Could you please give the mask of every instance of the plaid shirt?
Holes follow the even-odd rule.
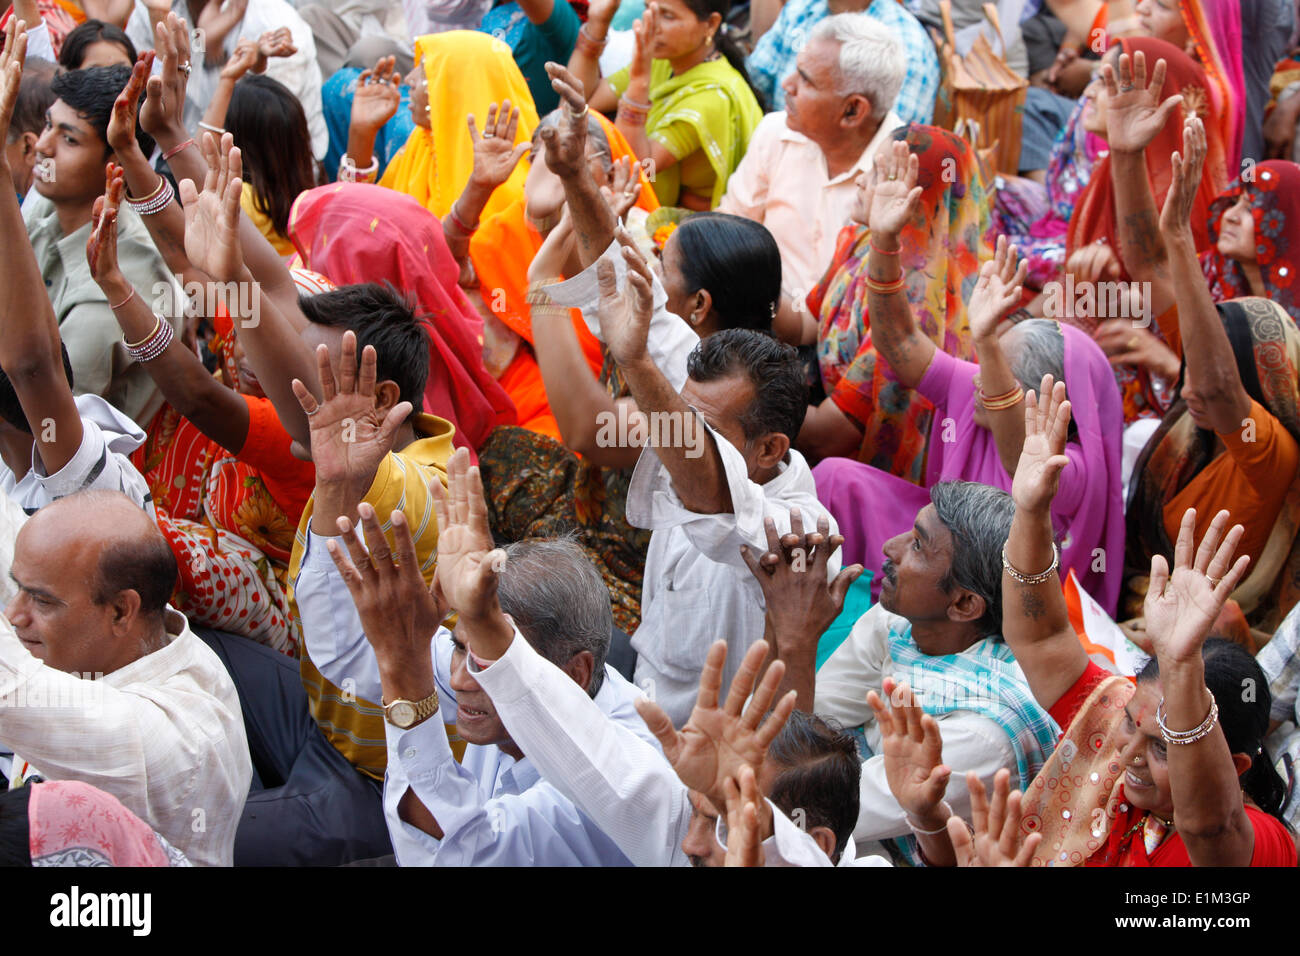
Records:
[[[939,64],[934,44],[916,17],[895,0],[874,0],[864,14],[882,22],[903,46],[907,64],[906,76],[893,110],[904,122],[930,123],[940,80]],[[795,61],[813,27],[830,14],[827,0],[788,0],[772,27],[761,37],[746,62],[748,73],[755,86],[766,94],[775,111],[784,109],[785,95],[780,82],[795,69]]]

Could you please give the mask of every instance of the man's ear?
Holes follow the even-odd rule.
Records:
[[[386,412],[401,401],[401,395],[400,388],[394,380],[384,380],[377,383],[375,389],[375,396],[376,408]]]
[[[833,859],[837,846],[837,841],[833,832],[830,828],[823,826],[818,826],[807,831],[809,835],[828,856]]]
[[[590,686],[594,669],[594,655],[589,651],[582,651],[574,655],[561,669],[572,678],[584,691]]]
[[[846,98],[842,115],[841,125],[848,127],[854,127],[859,126],[871,120],[873,109],[873,104],[869,98],[861,94],[853,94]]]
[[[30,168],[34,168],[37,161],[36,145],[39,138],[35,132],[27,131],[22,133],[18,140],[21,144],[21,156],[24,163]]]
[[[756,441],[755,446],[758,453],[757,466],[761,468],[774,468],[784,460],[791,444],[789,437],[783,433],[777,432],[769,432]]]
[[[986,603],[982,597],[965,588],[956,588],[947,610],[947,615],[950,620],[957,623],[974,623],[984,616],[986,612]]]
[[[112,599],[110,603],[113,613],[112,626],[116,634],[122,635],[130,631],[140,617],[141,599],[139,593],[133,589],[125,589],[117,593]]]

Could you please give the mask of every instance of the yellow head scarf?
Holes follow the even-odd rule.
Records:
[[[531,94],[507,44],[491,35],[475,31],[452,31],[419,37],[415,42],[415,61],[423,65],[428,84],[430,130],[417,125],[403,148],[388,166],[379,184],[412,196],[438,217],[443,217],[465,187],[473,167],[473,146],[465,118],[472,113],[481,132],[490,105],[507,99],[521,111],[515,143],[529,141],[539,121]],[[483,213],[484,219],[522,197],[527,170],[526,159],[517,166],[507,182],[495,190]]]

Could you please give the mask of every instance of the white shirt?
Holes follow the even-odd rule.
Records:
[[[452,643],[450,631],[440,628],[433,638],[433,661],[440,706],[436,715],[406,731],[384,722],[389,752],[385,786],[385,812],[397,859],[400,865],[627,866],[630,860],[594,821],[564,796],[532,761],[525,745],[515,741],[526,756],[519,762],[496,746],[468,745],[460,764],[455,759],[444,727],[456,721],[456,696],[450,686]],[[366,700],[381,700],[382,691],[377,662],[350,597],[320,536],[310,533],[295,591],[308,650],[314,664],[328,680]],[[608,665],[603,683],[594,700],[568,676],[556,670],[607,721],[657,754],[657,743],[635,709],[636,689]],[[399,818],[398,802],[410,788],[437,820],[445,835],[440,841]]]
[[[883,679],[895,673],[887,637],[891,626],[911,629],[907,621],[876,604],[856,622],[848,637],[824,663],[816,676],[815,713],[834,719],[847,728],[863,726],[867,744],[876,755],[864,762],[862,770],[859,819],[853,838],[862,843],[912,834],[904,813],[891,792],[885,774],[881,734],[865,695],[873,689],[884,698]],[[954,812],[969,819],[970,800],[965,775],[974,770],[989,787],[997,770],[1005,767],[1017,774],[1016,756],[1010,738],[995,721],[970,711],[956,711],[936,716],[943,739],[943,763],[954,769],[945,798]]]
[[[312,30],[292,6],[284,0],[248,0],[244,17],[225,37],[222,61],[214,65],[207,65],[205,53],[195,50],[192,61],[194,68],[188,81],[185,120],[188,128],[195,130],[216,89],[221,68],[243,38],[256,41],[266,31],[289,27],[297,52],[291,56],[268,58],[265,75],[280,82],[299,100],[306,117],[313,155],[322,161],[328,149],[329,135],[324,116],[321,92],[322,82]],[[154,34],[151,28],[147,9],[141,0],[137,0],[126,30],[139,51],[154,49]],[[173,0],[173,10],[189,24],[193,38],[196,24],[190,22],[188,0]],[[288,144],[290,148],[298,148],[298,144]]]
[[[667,296],[658,275],[652,275],[653,312],[647,339],[647,349],[649,356],[674,389],[680,391],[687,379],[687,359],[699,342],[699,336],[684,319],[666,310]],[[624,288],[627,265],[620,250],[621,246],[616,237],[598,260],[574,277],[545,287],[547,294],[558,305],[579,309],[587,326],[595,338],[603,343],[598,314],[600,293],[596,267],[601,259],[613,263],[619,289]]]
[[[251,780],[252,768],[237,690],[219,658],[191,631],[184,616],[168,608],[166,646],[94,681],[51,668],[27,652],[7,620],[0,616],[0,743],[15,750],[46,779],[83,781],[114,796],[198,865],[232,865],[235,834]]]
[[[857,195],[856,179],[860,173],[870,170],[877,150],[903,122],[892,110],[882,120],[876,134],[851,168],[831,178],[823,149],[803,134],[788,129],[785,112],[767,114],[756,128],[742,160],[730,179],[716,211],[743,216],[766,225],[776,241],[782,260],[782,291],[800,305],[823,277],[832,261],[840,231],[848,223]]]
[[[405,11],[408,29],[413,39],[424,35],[454,30],[475,30],[492,6],[492,0],[403,0],[402,5]]]
[[[832,533],[838,532],[835,520],[818,500],[812,473],[801,453],[791,448],[777,475],[761,486],[750,480],[741,453],[697,414],[697,423],[711,433],[722,458],[733,507],[732,513],[702,514],[687,510],[673,488],[670,475],[653,448],[646,447],[637,463],[627,496],[626,517],[634,527],[653,529],[646,560],[642,600],[642,620],[631,642],[638,653],[635,681],[666,711],[677,727],[687,722],[697,697],[699,679],[709,647],[721,637],[729,644],[722,685],[724,695],[750,644],[763,637],[765,609],[761,587],[742,559],[739,546],[746,544],[760,552],[768,550],[764,519],[771,516],[780,535],[790,532],[790,508],[799,507],[805,529],[815,529],[820,515],[827,515]],[[838,552],[828,562],[828,575],[833,578],[841,566]]]
[[[16,479],[13,471],[0,461],[0,489],[29,515],[61,497],[89,489],[121,491],[146,510],[153,509],[147,481],[132,464],[127,456],[144,442],[146,436],[136,423],[99,396],[87,393],[76,397],[75,402],[82,421],[83,437],[76,454],[54,475],[47,475],[37,447],[33,444],[31,469],[20,479]],[[8,556],[12,555],[13,540],[0,538],[0,549]],[[38,441],[44,426],[33,423]]]
[[[690,863],[680,847],[693,815],[687,789],[656,747],[603,714],[569,677],[542,657],[517,633],[506,653],[484,670],[469,662],[470,673],[487,692],[513,739],[548,781],[591,817],[637,866],[682,866]],[[762,844],[767,866],[830,866],[830,860],[819,846],[770,802],[775,833]]]

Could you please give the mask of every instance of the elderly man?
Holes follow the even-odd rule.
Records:
[[[934,44],[925,28],[909,10],[895,0],[788,0],[782,7],[773,28],[762,34],[746,62],[747,71],[756,86],[769,96],[775,110],[785,109],[788,90],[783,84],[796,70],[796,60],[812,30],[831,16],[848,16],[876,23],[899,44],[905,61],[906,81],[895,102],[888,103],[905,122],[930,123],[940,80],[939,63]]]
[[[851,852],[859,767],[851,740],[804,714],[783,729],[794,699],[788,693],[765,720],[784,666],[774,664],[742,712],[768,648],[761,640],[750,649],[723,707],[717,701],[725,645],[713,647],[699,683],[699,702],[686,729],[677,734],[666,716],[608,668],[599,693],[590,675],[598,674],[610,617],[600,578],[573,544],[549,541],[494,550],[479,476],[462,450],[449,465],[447,493],[434,486],[440,536],[437,598],[432,597],[412,563],[413,547],[405,522],[394,521],[395,562],[372,514],[363,517],[369,554],[349,536],[350,560],[335,543],[329,548],[354,597],[378,658],[386,699],[397,724],[414,722],[414,729],[391,730],[390,787],[401,817],[442,838],[440,850],[463,862],[583,862],[586,841],[604,851],[596,861],[656,865],[717,863],[727,852],[715,837],[716,810],[727,802],[727,785],[749,772],[766,863],[824,866]],[[458,613],[451,687],[459,691],[460,732],[474,740],[497,740],[496,748],[471,747],[460,769],[444,754],[446,770],[434,772],[428,752],[445,749],[439,734],[420,731],[423,720],[439,709],[441,657],[436,640],[431,666],[427,630],[445,610],[442,600]],[[542,778],[517,796],[500,793],[503,783],[527,786],[528,777],[483,773],[480,756],[500,749],[520,762],[493,757],[496,766]],[[617,699],[631,700],[669,753],[671,767],[637,718],[609,705],[611,682]],[[408,783],[397,774],[421,766]],[[582,627],[584,616],[605,633]],[[759,785],[771,793],[767,801],[758,797]]]
[[[235,686],[217,658],[189,629],[186,618],[166,605],[179,573],[172,552],[150,516],[119,491],[85,491],[53,502],[31,517],[19,532],[10,573],[18,592],[5,610],[6,623],[0,624],[0,742],[16,751],[8,774],[11,787],[36,777],[86,782],[113,795],[198,865],[231,865],[235,832],[253,772]]]
[[[815,316],[803,321],[803,300],[823,276],[833,256],[839,231],[848,221],[856,197],[856,178],[870,169],[875,150],[905,120],[893,106],[903,83],[907,65],[899,41],[878,21],[856,14],[841,14],[818,22],[798,56],[797,67],[784,81],[786,112],[767,115],[756,129],[744,158],[730,180],[718,211],[744,216],[765,224],[776,240],[782,256],[783,302],[776,329],[788,342],[815,340]]]
[[[544,776],[508,732],[491,700],[470,672],[471,656],[460,631],[475,624],[471,608],[462,608],[455,634],[438,625],[449,609],[420,577],[408,523],[399,510],[391,513],[398,567],[394,567],[374,509],[364,503],[359,511],[371,554],[359,544],[346,517],[337,522],[353,555],[348,561],[335,539],[312,530],[298,588],[314,595],[335,594],[331,614],[316,618],[322,599],[303,606],[304,628],[315,662],[329,679],[370,699],[383,701],[389,754],[384,808],[400,865],[629,865],[621,849]],[[589,699],[596,711],[653,749],[653,738],[635,711],[636,688],[605,663],[613,624],[608,595],[600,576],[575,544],[564,540],[514,543],[500,557],[499,607],[509,613],[536,653],[563,672],[563,679]],[[449,526],[444,512],[439,518],[439,565],[464,534]],[[452,724],[467,746],[458,764],[443,726]],[[465,477],[469,452],[460,449],[449,462],[449,473]],[[354,600],[341,592],[340,573]],[[438,501],[441,483],[430,484]],[[477,513],[486,529],[486,510]]]
[[[1001,549],[1010,528],[1014,507],[1007,493],[974,482],[940,483],[931,489],[931,503],[918,513],[913,529],[885,543],[884,581],[879,603],[864,614],[819,670],[815,669],[818,640],[835,615],[837,601],[814,576],[793,570],[788,541],[769,549],[764,563],[771,573],[756,571],[769,609],[769,623],[779,659],[787,663],[785,686],[797,691],[799,703],[850,728],[862,727],[870,755],[863,765],[858,822],[853,834],[858,846],[878,840],[905,836],[925,823],[910,820],[893,797],[886,778],[879,727],[865,697],[871,689],[886,699],[885,677],[910,685],[942,728],[944,761],[948,766],[976,772],[988,785],[1000,768],[1009,767],[1023,789],[1053,750],[1060,730],[1034,699],[1011,652],[1001,637]],[[970,800],[964,777],[954,773],[946,798],[956,813],[968,815]]]

